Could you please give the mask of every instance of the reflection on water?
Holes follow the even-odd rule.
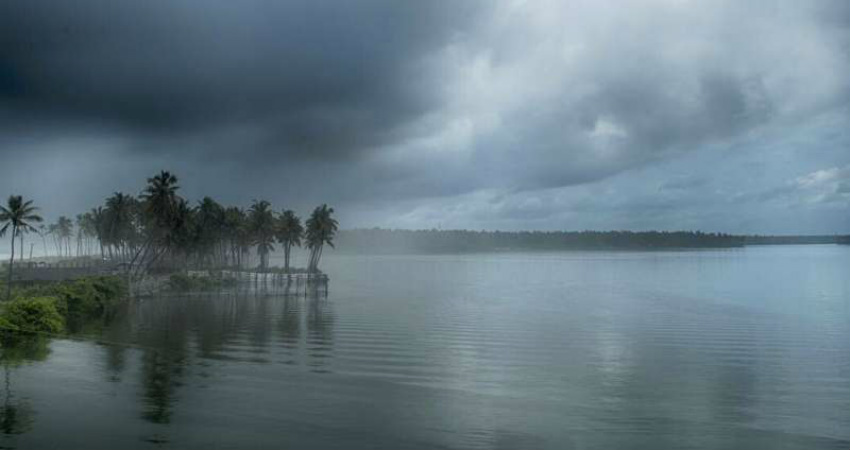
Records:
[[[12,435],[25,433],[32,428],[34,414],[30,405],[25,399],[16,397],[13,388],[13,379],[16,368],[24,364],[45,360],[48,356],[50,351],[47,339],[41,336],[19,335],[11,333],[1,333],[0,338],[0,364],[2,364],[4,374],[4,384],[2,410],[0,410],[0,429],[4,435]]]
[[[177,297],[148,300],[132,306],[117,316],[105,336],[111,342],[133,343],[130,347],[141,351],[143,418],[154,423],[166,424],[170,422],[173,410],[178,403],[180,387],[184,384],[185,372],[196,366],[211,367],[203,360],[215,360],[256,364],[272,363],[270,345],[279,344],[290,357],[283,362],[290,364],[303,363],[315,372],[328,372],[323,367],[332,354],[332,310],[324,296],[302,297],[223,293],[210,295]],[[104,345],[110,381],[120,381],[125,365],[124,359],[129,346]],[[302,321],[307,331],[306,340],[301,336]],[[200,376],[209,377],[209,372],[202,372]]]
[[[163,297],[131,303],[107,323],[80,326],[92,342],[60,340],[4,344],[2,358],[6,384],[2,413],[3,447],[132,448],[168,447],[269,448],[752,448],[844,449],[850,445],[850,283],[845,273],[850,264],[850,249],[838,247],[754,249],[729,252],[570,254],[328,258],[335,288],[328,297],[295,297],[261,292]]]

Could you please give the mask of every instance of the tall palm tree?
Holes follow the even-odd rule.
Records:
[[[104,227],[106,243],[109,247],[110,255],[114,247],[123,262],[127,259],[130,245],[135,231],[134,224],[134,210],[136,206],[136,199],[120,192],[115,192],[111,197],[107,198],[103,212]]]
[[[47,227],[43,224],[42,224],[38,226],[38,234],[41,236],[43,245],[43,257],[47,257],[49,252],[47,247],[46,240],[46,235],[48,231]]]
[[[260,201],[255,200],[249,210],[248,217],[249,230],[252,244],[257,246],[257,253],[260,257],[260,268],[264,269],[268,268],[269,253],[274,250],[274,245],[276,226],[276,221],[270,203],[264,200]]]
[[[147,179],[148,185],[143,192],[141,197],[145,202],[145,211],[155,222],[156,226],[167,229],[170,225],[170,221],[177,208],[179,198],[176,193],[179,188],[178,181],[176,176],[167,171],[162,171],[157,175]]]
[[[277,239],[279,243],[283,244],[285,257],[285,272],[289,273],[290,263],[290,253],[293,245],[301,247],[301,239],[304,232],[304,227],[302,226],[300,218],[296,216],[292,210],[284,210],[280,216],[277,232]]]
[[[205,197],[198,203],[196,218],[197,247],[195,250],[202,266],[206,262],[221,263],[223,258],[222,238],[225,226],[225,210],[220,204],[210,197]]]
[[[7,299],[11,299],[11,292],[13,268],[15,249],[15,236],[30,232],[38,232],[33,224],[42,222],[42,217],[35,212],[39,209],[32,205],[32,200],[24,201],[22,197],[13,195],[8,198],[6,206],[0,205],[0,225],[0,237],[4,236],[7,231],[11,230],[11,252],[7,278],[7,291],[6,295]],[[23,254],[23,247],[21,251]]]
[[[68,217],[64,216],[60,216],[57,221],[57,231],[60,241],[64,245],[64,249],[66,252],[66,254],[69,258],[71,255],[70,240],[73,234],[73,222]]]
[[[135,264],[135,272],[139,274],[151,267],[169,248],[177,239],[173,236],[175,228],[181,226],[180,213],[181,215],[185,201],[176,194],[179,188],[177,177],[166,170],[157,175],[147,179],[148,184],[140,196],[144,206],[140,210],[147,236],[144,244],[137,249],[128,267],[132,269]]]
[[[98,206],[90,211],[92,217],[94,232],[100,247],[101,259],[105,258],[105,249],[104,247],[106,239],[107,230],[106,215],[102,207]]]
[[[310,258],[308,268],[310,272],[318,272],[318,264],[321,258],[324,244],[327,244],[333,248],[333,239],[338,229],[338,221],[332,217],[334,209],[324,204],[315,209],[306,223],[306,231],[305,235],[308,247],[310,250]]]

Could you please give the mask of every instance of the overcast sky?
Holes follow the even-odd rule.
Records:
[[[306,214],[313,205],[326,201],[336,208],[344,228],[370,226],[415,228],[532,229],[698,229],[742,233],[850,233],[850,5],[847,0],[688,1],[684,0],[553,1],[243,0],[2,0],[0,14],[0,196],[18,193],[34,199],[49,219],[90,209],[114,191],[138,194],[146,177],[163,168],[176,172],[188,199],[210,195],[225,203],[246,205],[258,197]]]

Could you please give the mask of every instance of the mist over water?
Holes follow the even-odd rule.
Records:
[[[844,449],[850,445],[850,279],[850,248],[843,246],[776,246],[709,251],[525,253],[452,255],[327,256],[323,269],[332,277],[327,299],[209,294],[154,298],[136,302],[105,327],[86,330],[84,340],[51,340],[47,357],[7,369],[12,405],[24,403],[31,415],[26,429],[2,436],[3,447],[42,448],[61,443],[63,448],[200,448],[288,447],[309,448],[701,448]]]

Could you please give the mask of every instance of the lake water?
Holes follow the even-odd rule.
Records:
[[[328,256],[322,264],[331,277],[329,296],[309,299],[250,295],[200,295],[151,299],[134,304],[104,328],[90,327],[81,339],[40,341],[22,349],[5,348],[1,448],[353,448],[750,449],[850,449],[850,246],[780,246],[713,251],[654,252],[528,253],[433,256]]]

